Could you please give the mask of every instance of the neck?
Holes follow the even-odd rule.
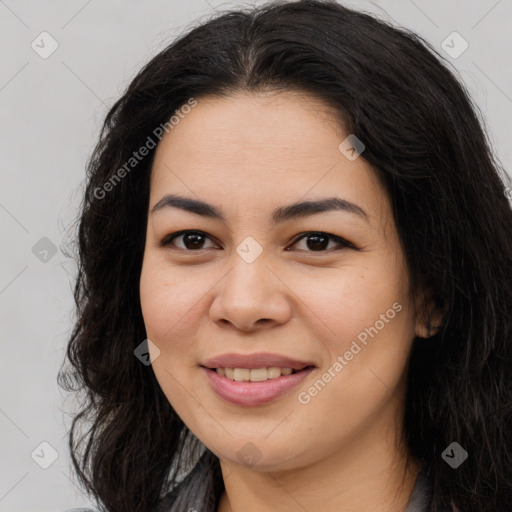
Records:
[[[356,482],[351,478],[347,478],[344,484],[341,480],[330,479],[318,485],[305,484],[300,487],[296,478],[293,484],[285,478],[279,479],[269,474],[252,479],[249,484],[247,480],[237,478],[236,483],[241,485],[237,493],[229,492],[229,485],[222,494],[217,512],[255,512],[270,511],[295,512],[299,510],[321,510],[325,512],[373,512],[378,509],[387,512],[405,511],[414,487],[419,468],[407,470],[405,477],[403,471],[365,477],[360,475],[360,481]],[[232,484],[235,484],[235,476],[231,474]]]

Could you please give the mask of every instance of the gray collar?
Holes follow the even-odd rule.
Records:
[[[429,512],[432,498],[432,487],[430,482],[425,464],[423,466],[419,473],[407,507],[405,512]]]

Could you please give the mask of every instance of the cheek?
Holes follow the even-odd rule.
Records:
[[[324,371],[328,383],[322,397],[316,401],[316,407],[328,409],[337,422],[350,430],[351,421],[355,418],[363,419],[370,416],[390,399],[391,394],[402,378],[414,333],[414,317],[405,286],[398,284],[402,282],[399,275],[386,275],[371,271],[363,277],[358,273],[344,280],[341,290],[339,284],[324,289],[317,301],[321,301],[321,317],[329,328],[327,336],[317,338],[329,355],[330,362]],[[333,408],[328,405],[334,403],[340,406]],[[352,419],[346,417],[348,411]]]
[[[184,279],[176,271],[172,272],[167,265],[156,257],[147,256],[144,261],[140,282],[140,301],[147,337],[156,344],[160,351],[159,356],[152,362],[152,368],[162,390],[178,415],[187,422],[189,418],[191,406],[189,393],[195,394],[190,372],[195,371],[197,346],[195,342],[200,302],[198,302],[208,288],[206,284],[192,283],[193,279]],[[189,392],[184,393],[185,387]]]
[[[197,318],[200,313],[201,302],[210,287],[204,279],[198,279],[194,277],[193,272],[184,277],[179,269],[172,271],[155,258],[148,257],[144,262],[141,274],[140,285],[140,295],[141,307],[148,338],[155,342],[162,352],[182,352],[191,348],[191,343],[197,324]]]
[[[329,276],[320,274],[295,279],[294,292],[304,306],[301,315],[310,318],[313,323],[311,328],[318,341],[325,345],[331,355],[343,353],[348,350],[353,340],[359,339],[363,342],[373,336],[367,332],[369,328],[375,327],[382,339],[388,336],[400,339],[407,339],[411,324],[411,314],[409,307],[406,284],[401,273],[387,265],[381,265],[369,260],[368,265],[359,265],[338,270]],[[371,329],[371,333],[375,335],[375,329]]]

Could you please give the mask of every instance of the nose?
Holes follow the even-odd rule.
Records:
[[[229,326],[244,332],[271,328],[286,323],[290,318],[292,312],[290,290],[283,282],[275,271],[268,267],[266,259],[262,256],[252,263],[247,263],[235,253],[232,267],[215,288],[216,293],[210,308],[210,319],[223,327]]]

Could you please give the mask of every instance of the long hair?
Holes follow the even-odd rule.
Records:
[[[428,288],[437,307],[445,313],[442,323],[430,340],[414,339],[409,364],[404,426],[408,452],[427,467],[433,483],[432,511],[450,510],[453,505],[463,512],[500,512],[512,510],[512,215],[506,187],[511,182],[492,152],[481,115],[463,86],[431,46],[415,34],[329,0],[285,1],[220,14],[181,36],[147,63],[107,114],[98,143],[87,165],[86,188],[77,222],[78,272],[74,292],[77,316],[67,349],[68,365],[59,372],[60,386],[81,394],[80,410],[73,419],[69,440],[73,465],[83,486],[106,511],[152,511],[180,480],[180,470],[197,462],[196,440],[166,399],[150,366],[142,365],[133,352],[146,337],[139,296],[139,281],[144,249],[153,147],[147,156],[132,162],[134,152],[146,144],[183,104],[210,94],[227,98],[236,91],[297,90],[311,93],[335,109],[344,128],[365,143],[364,158],[375,167],[387,190],[414,288]],[[208,500],[215,504],[223,487],[217,457],[207,452],[206,475],[215,483],[206,490]],[[469,456],[456,470],[447,463],[442,453],[456,441]]]

